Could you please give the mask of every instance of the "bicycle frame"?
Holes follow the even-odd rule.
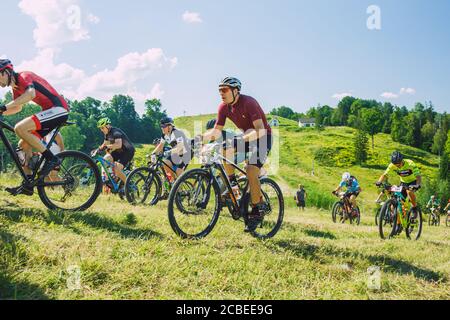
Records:
[[[409,198],[407,197],[405,198],[403,194],[400,192],[394,192],[392,196],[396,201],[398,214],[397,215],[398,222],[400,222],[403,227],[406,228],[408,223],[407,219],[403,216],[406,215],[406,212],[403,212],[403,205],[405,204],[409,204]]]
[[[0,138],[4,144],[7,150],[11,156],[19,172],[23,179],[28,184],[32,186],[40,185],[45,186],[62,186],[66,184],[62,182],[43,182],[41,183],[36,181],[36,178],[41,166],[45,159],[41,154],[39,160],[32,174],[29,178],[23,169],[15,150],[12,146],[7,137],[4,131],[5,129],[15,134],[15,129],[8,124],[2,121],[2,117],[0,115]],[[59,132],[62,126],[58,126],[55,131],[53,135],[46,147],[48,151],[53,144],[57,135]]]
[[[225,162],[232,166],[242,174],[246,175],[246,172],[243,170],[233,162],[223,156],[222,154],[218,153],[217,156],[217,160],[210,164],[207,164],[202,166],[204,169],[208,169],[211,174],[211,180],[209,184],[205,194],[208,195],[213,182],[217,184],[219,183],[215,174],[213,174],[213,169],[219,171],[219,175],[221,179],[225,182],[225,185],[230,195],[231,195],[232,205],[235,212],[239,212],[240,208],[240,204],[233,192],[232,186],[227,174],[226,173],[223,162]],[[244,196],[247,192],[248,188],[248,183],[242,191]]]
[[[99,163],[102,167],[113,187],[113,192],[116,193],[119,191],[120,187],[120,182],[116,182],[114,178],[111,175],[108,169],[109,168],[113,168],[113,170],[116,166],[115,163],[110,162],[98,155],[96,153],[93,157],[94,160]],[[122,171],[125,173],[125,170]]]

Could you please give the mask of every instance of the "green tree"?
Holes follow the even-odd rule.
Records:
[[[370,134],[372,139],[372,148],[374,151],[374,136],[381,131],[383,124],[383,120],[382,116],[376,109],[372,108],[370,109],[364,109],[360,110],[361,121],[363,126],[364,130]]]
[[[426,122],[421,129],[421,139],[422,141],[421,148],[429,152],[431,151],[431,147],[433,143],[434,136],[436,132],[435,127],[432,123],[428,122]]]
[[[442,155],[443,151],[444,151],[445,145],[447,141],[447,131],[443,131],[445,130],[442,128],[440,129],[439,129],[434,137],[434,141],[431,149],[433,153],[440,155],[438,156]]]
[[[64,141],[64,145],[66,150],[80,150],[83,148],[86,138],[86,136],[82,134],[80,127],[76,126],[69,126],[62,128],[61,133],[63,137]]]
[[[347,125],[347,121],[350,114],[351,107],[354,102],[357,98],[347,96],[342,99],[339,103],[336,112],[333,116],[333,123],[339,122],[335,125],[343,126]]]
[[[368,147],[369,140],[365,131],[361,129],[358,129],[355,134],[354,142],[355,156],[355,161],[360,165],[361,165],[367,160],[368,156],[368,151],[369,145]]]
[[[274,115],[288,119],[293,119],[294,121],[295,113],[290,107],[283,106],[279,106],[281,107],[275,108],[269,113],[272,115]]]
[[[408,145],[415,147],[420,147],[421,143],[421,132],[418,118],[417,118],[415,113],[410,113],[405,117],[404,118],[404,124],[406,128],[405,143]]]
[[[396,142],[403,143],[405,143],[405,139],[407,131],[403,119],[403,113],[401,109],[398,108],[397,107],[392,115],[392,119],[391,134],[392,139]]]

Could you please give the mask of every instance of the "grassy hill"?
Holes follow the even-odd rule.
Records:
[[[293,193],[299,184],[304,184],[306,189],[309,193],[309,200],[311,204],[321,208],[328,209],[334,200],[331,194],[340,181],[342,175],[346,170],[358,178],[363,190],[359,199],[363,211],[371,212],[375,206],[374,201],[377,197],[377,190],[374,184],[387,167],[389,163],[391,153],[395,150],[400,150],[409,158],[413,160],[419,165],[425,182],[429,183],[436,175],[438,171],[439,161],[438,157],[422,150],[402,145],[392,141],[390,135],[382,134],[375,135],[375,149],[370,148],[369,153],[370,158],[364,166],[354,165],[354,159],[353,137],[356,130],[346,127],[328,127],[321,131],[314,129],[301,129],[295,121],[278,117],[280,121],[280,126],[277,135],[279,139],[279,150],[272,150],[271,159],[279,159],[279,170],[275,172],[269,171],[274,177],[288,184],[292,193],[289,198],[293,202]],[[216,115],[205,115],[203,116],[176,118],[176,125],[192,134],[194,126],[201,127],[210,119]],[[237,129],[229,120],[225,127]],[[398,177],[391,177],[391,183],[399,183]],[[312,174],[314,165],[314,177]]]
[[[113,196],[102,195],[89,211],[81,213],[63,214],[45,209],[37,196],[12,198],[3,191],[3,187],[18,184],[18,178],[8,175],[0,175],[0,289],[0,299],[446,299],[450,299],[450,228],[424,226],[423,237],[417,242],[406,241],[404,234],[390,241],[381,241],[371,215],[365,214],[359,227],[332,223],[328,210],[309,209],[301,213],[288,200],[283,228],[275,238],[267,241],[258,241],[243,232],[244,224],[233,220],[224,210],[215,229],[207,238],[200,241],[184,241],[175,236],[168,223],[166,202],[152,208],[141,206],[133,207]],[[312,130],[299,130],[294,123],[282,119],[280,151],[281,157],[280,171],[275,174],[284,188],[286,198],[290,197],[289,193],[300,181],[307,186],[318,204],[337,183],[344,167],[339,167],[351,150],[352,131],[347,128],[334,128],[319,132]],[[377,195],[371,186],[386,164],[386,159],[392,148],[400,147],[409,155],[419,158],[425,176],[433,174],[437,163],[436,157],[393,144],[387,135],[376,136],[376,158],[364,168],[354,166],[348,167],[362,182],[365,191],[361,199],[369,205]],[[310,175],[312,160],[319,148],[341,148],[335,155],[338,166],[328,166],[319,158],[315,160],[315,176]],[[381,268],[381,289],[373,290],[368,287],[368,268],[375,266]],[[187,128],[196,118],[177,119],[177,126]],[[142,157],[151,147],[142,145],[139,151]]]

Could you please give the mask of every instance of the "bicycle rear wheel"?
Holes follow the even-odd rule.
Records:
[[[352,224],[355,223],[358,227],[360,224],[361,215],[359,207],[356,207],[356,212],[355,216],[353,216],[353,212],[349,215],[351,215],[350,223]]]
[[[53,171],[41,182],[37,186],[39,197],[46,207],[52,210],[75,211],[83,211],[89,208],[95,201],[101,192],[102,186],[101,175],[96,163],[87,155],[81,152],[75,151],[65,151],[56,156],[63,162],[57,169]],[[89,181],[85,181],[87,176]]]
[[[182,238],[193,239],[200,239],[205,237],[212,231],[218,220],[221,208],[219,197],[220,193],[218,186],[214,183],[212,183],[209,171],[202,169],[194,169],[185,173],[179,177],[173,186],[169,196],[168,205],[168,216],[170,224],[174,232]]]
[[[125,194],[128,202],[133,205],[140,204],[148,204],[151,206],[156,205],[159,200],[161,190],[161,186],[162,182],[156,172],[147,167],[142,167],[135,170],[131,172],[127,178],[125,186]]]

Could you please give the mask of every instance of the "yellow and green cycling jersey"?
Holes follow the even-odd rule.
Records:
[[[422,175],[421,174],[420,170],[415,163],[411,160],[406,159],[402,162],[404,162],[403,166],[401,167],[400,168],[393,164],[390,164],[384,174],[385,176],[389,176],[390,174],[394,172],[398,175],[400,176],[400,181],[403,183],[408,183],[408,184],[416,181],[418,176]]]

